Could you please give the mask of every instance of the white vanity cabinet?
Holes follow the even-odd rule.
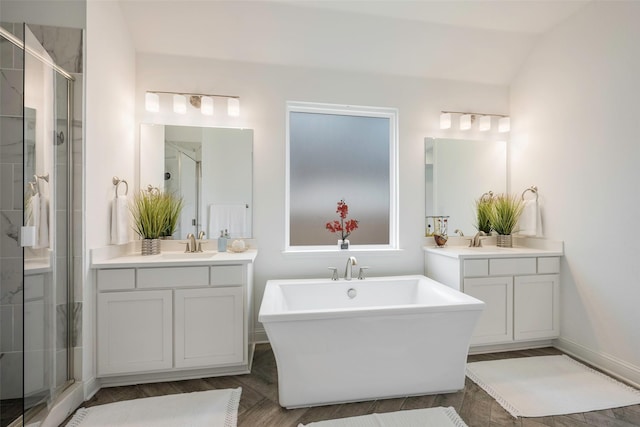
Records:
[[[498,248],[494,251],[489,248],[446,247],[448,248],[425,248],[425,275],[481,300],[485,303],[485,308],[476,326],[471,342],[472,347],[525,343],[537,341],[550,340],[559,336],[559,280],[561,249],[549,250],[518,248],[509,249]]]
[[[253,256],[238,254],[218,254],[220,259],[208,264],[204,262],[168,263],[139,260],[140,264],[126,259],[94,263],[97,292],[97,372],[103,384],[112,385],[164,380],[244,373],[249,373],[253,349],[252,279]]]
[[[97,324],[98,342],[98,375],[122,374],[167,369],[172,368],[172,290],[167,290],[156,291],[102,292],[98,295],[98,320]]]

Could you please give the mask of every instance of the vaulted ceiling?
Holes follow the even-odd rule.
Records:
[[[391,0],[351,0],[347,1],[297,0],[224,1],[220,0],[119,0],[137,51],[216,59],[421,77],[450,79],[502,85],[508,85],[539,38],[593,0],[486,0],[429,0],[413,1]]]

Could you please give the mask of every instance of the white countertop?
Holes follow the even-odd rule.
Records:
[[[135,267],[163,267],[211,265],[222,264],[227,264],[231,262],[239,262],[244,263],[253,262],[257,254],[256,249],[250,249],[242,253],[226,252],[206,251],[200,255],[196,255],[192,258],[182,252],[163,252],[157,255],[153,255],[143,256],[138,253],[133,253],[108,259],[92,260],[91,268],[112,268]],[[204,254],[210,254],[209,257],[203,258]],[[175,255],[180,258],[172,258]]]
[[[543,239],[527,238],[516,238],[512,248],[497,247],[495,244],[495,239],[489,239],[484,243],[482,247],[468,247],[468,242],[460,239],[451,238],[443,248],[433,245],[425,245],[422,249],[426,252],[457,259],[500,258],[506,258],[556,256],[563,256],[563,242]]]
[[[230,250],[225,252],[211,251],[211,250],[193,254],[185,253],[182,241],[173,241],[161,242],[161,254],[142,256],[140,250],[140,241],[135,241],[125,245],[113,245],[91,250],[91,269],[151,267],[197,266],[236,263],[249,263],[254,261],[257,255],[257,248],[250,248],[243,252],[234,252]]]

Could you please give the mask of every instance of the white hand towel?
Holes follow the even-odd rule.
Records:
[[[228,230],[230,238],[240,238],[247,237],[247,209],[246,204],[215,204],[209,206],[209,237],[214,238],[220,235],[220,230]]]
[[[112,203],[111,228],[111,244],[126,244],[129,240],[129,217],[128,200],[126,195],[120,195],[115,197]]]
[[[542,224],[540,206],[538,200],[534,199],[525,200],[523,210],[518,223],[517,234],[525,236],[531,236],[542,237]]]
[[[36,243],[33,248],[49,248],[49,202],[47,198],[41,195],[36,195],[32,197],[38,199],[32,206],[34,210],[34,224],[36,228]]]

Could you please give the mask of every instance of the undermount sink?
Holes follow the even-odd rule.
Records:
[[[161,258],[169,260],[178,260],[201,259],[207,259],[212,257],[218,253],[214,251],[206,251],[204,252],[164,252],[160,254]]]

